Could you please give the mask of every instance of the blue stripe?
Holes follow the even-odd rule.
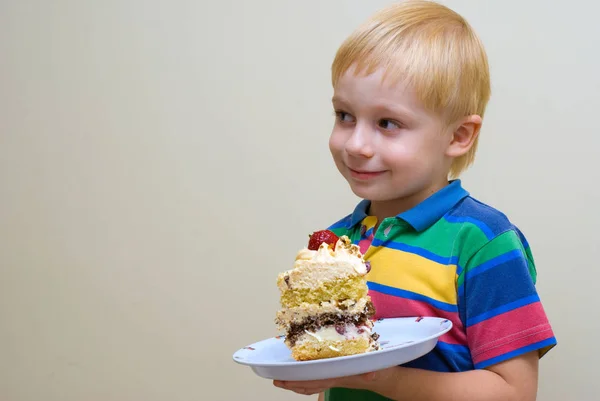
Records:
[[[489,359],[476,364],[475,365],[475,369],[482,369],[498,363],[532,351],[542,349],[549,346],[558,344],[555,336],[547,339],[522,347],[512,351]]]
[[[450,344],[445,342],[439,341],[438,340],[437,346],[440,350],[445,351],[447,351],[453,353],[465,353],[469,355],[470,355],[470,351],[468,347],[469,346],[458,344]]]
[[[456,256],[446,257],[435,254],[423,248],[413,246],[402,243],[390,241],[383,241],[379,239],[375,238],[372,242],[372,246],[383,246],[387,248],[398,250],[414,254],[435,262],[446,265],[458,265],[458,257]]]
[[[438,309],[450,312],[458,312],[458,307],[455,305],[435,300],[424,295],[401,289],[369,281],[367,284],[369,289],[379,292],[383,294],[390,295],[398,297],[412,300],[421,301],[429,304]]]
[[[521,307],[527,305],[537,302],[540,300],[538,293],[531,295],[509,303],[476,316],[472,318],[467,318],[466,326],[468,327],[481,322],[488,319]]]
[[[515,249],[491,259],[479,265],[472,268],[467,271],[465,279],[468,279],[478,275],[492,268],[509,261],[515,259],[525,257],[520,249]],[[464,280],[462,284],[463,285],[466,280]]]
[[[457,216],[447,215],[443,217],[449,222],[452,223],[463,223],[465,222],[473,224],[479,228],[485,235],[488,239],[492,239],[495,236],[492,230],[483,222],[474,218],[466,216]]]

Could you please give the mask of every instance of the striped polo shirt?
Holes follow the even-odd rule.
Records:
[[[455,180],[407,212],[382,220],[375,233],[376,217],[368,215],[370,201],[360,201],[353,213],[328,227],[339,236],[346,235],[360,247],[365,259],[371,262],[371,270],[367,276],[370,295],[376,310],[375,318],[432,316],[450,319],[453,324],[452,330],[442,336],[433,351],[405,366],[444,372],[457,372],[484,368],[534,350],[539,350],[540,357],[556,344],[556,340],[535,287],[536,269],[530,248],[522,232],[501,212],[471,197],[459,180]],[[384,399],[375,394],[343,389],[334,389],[327,392],[327,400]]]

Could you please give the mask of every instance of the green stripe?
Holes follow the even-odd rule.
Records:
[[[389,233],[388,237],[398,238],[407,245],[424,249],[446,259],[456,255],[460,255],[459,263],[461,266],[482,246],[489,241],[486,236],[475,224],[466,222],[464,223],[453,223],[441,218],[440,220],[423,232],[416,232],[411,229],[407,229],[406,223],[399,224],[395,224]],[[382,232],[377,232],[377,238],[384,241],[386,238]],[[461,244],[461,249],[455,246]]]

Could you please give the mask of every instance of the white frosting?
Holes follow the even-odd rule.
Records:
[[[306,334],[299,338],[296,344],[308,341],[315,341],[319,342],[328,341],[328,342],[349,340],[359,338],[369,338],[372,333],[371,328],[367,326],[360,326],[360,328],[354,325],[345,325],[344,334],[340,334],[333,326],[324,327],[314,332],[305,331]]]

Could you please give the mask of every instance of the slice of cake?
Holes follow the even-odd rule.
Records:
[[[337,237],[332,231],[325,230],[312,233],[308,246],[298,252],[293,268],[278,275],[277,284],[280,290],[280,301],[282,309],[278,311],[275,321],[279,329],[285,332],[285,344],[292,350],[292,357],[296,360],[311,360],[363,353],[379,349],[378,335],[372,331],[373,323],[371,319],[375,311],[369,296],[365,277],[369,270],[369,263],[365,262],[358,246],[353,244],[347,236]]]

